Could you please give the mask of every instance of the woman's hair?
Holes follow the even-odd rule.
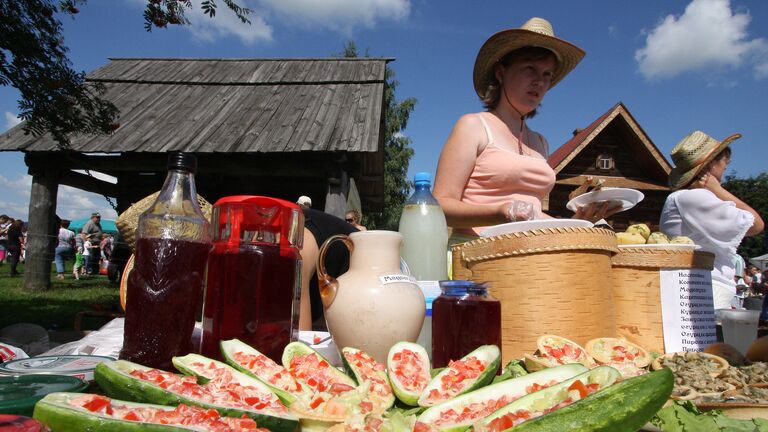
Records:
[[[495,69],[498,64],[505,67],[518,60],[541,60],[549,57],[553,58],[557,62],[557,56],[551,51],[545,48],[532,46],[527,46],[512,51],[503,56],[494,66],[490,82],[483,94],[481,100],[485,108],[490,111],[496,108],[501,98],[502,88],[495,75]],[[526,115],[527,119],[536,116],[537,110],[535,109]]]
[[[70,221],[65,219],[62,219],[60,225],[61,227],[66,229],[67,228],[70,226]]]
[[[723,159],[724,158],[730,158],[732,154],[732,151],[730,147],[726,147],[712,160],[715,161],[719,161]]]
[[[347,215],[351,215],[351,216],[355,223],[360,223],[361,219],[361,215],[360,212],[356,209],[351,209],[347,211],[345,215],[345,220]]]

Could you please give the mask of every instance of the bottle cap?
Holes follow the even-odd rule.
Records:
[[[431,174],[427,172],[419,172],[415,174],[414,179],[414,180],[416,184],[425,182],[427,183],[431,183]]]
[[[196,174],[197,168],[197,160],[194,154],[188,153],[178,152],[174,152],[169,154],[167,166],[167,170],[180,170],[187,171],[193,174]]]

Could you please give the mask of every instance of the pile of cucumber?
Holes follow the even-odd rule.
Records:
[[[365,375],[379,377],[391,385],[392,395],[379,394],[373,407],[364,412],[365,416],[343,417],[308,412],[305,403],[313,398],[304,385],[301,394],[292,394],[269,383],[264,376],[235,362],[231,353],[233,349],[261,354],[239,341],[226,341],[222,346],[228,365],[196,355],[174,358],[174,365],[184,374],[194,376],[201,385],[210,379],[205,370],[193,366],[202,362],[220,368],[229,368],[238,382],[279,398],[288,410],[232,408],[174,393],[157,385],[133,377],[130,371],[147,369],[140,365],[124,361],[106,362],[97,367],[95,377],[105,394],[113,399],[166,406],[185,404],[214,409],[222,415],[253,418],[261,428],[282,432],[305,430],[357,430],[372,424],[384,432],[405,430],[436,430],[456,432],[465,430],[498,431],[502,420],[523,412],[539,413],[530,419],[512,427],[513,431],[635,431],[647,423],[668,399],[672,391],[673,379],[671,371],[664,369],[622,381],[620,373],[607,365],[590,369],[580,364],[570,364],[505,379],[508,374],[497,376],[501,357],[497,346],[482,346],[463,358],[482,364],[483,370],[473,370],[473,377],[452,388],[449,399],[434,403],[428,402],[430,391],[441,388],[448,379],[456,374],[455,365],[430,373],[429,359],[421,346],[406,342],[398,343],[390,353],[387,366],[392,370],[398,349],[416,353],[417,361],[411,370],[424,376],[409,376],[422,385],[405,389],[402,381],[377,364],[375,375],[370,375],[371,367],[361,370],[343,356],[345,369],[333,369],[341,381],[356,386],[354,392],[369,386]],[[51,394],[38,403],[33,416],[50,425],[52,432],[82,431],[147,431],[198,430],[194,426],[152,425],[113,418],[72,406],[63,394]],[[304,344],[295,342],[286,347],[281,365],[290,371],[290,358],[295,355],[317,354],[323,360],[322,356]],[[455,415],[468,412],[478,406],[492,407],[493,411],[478,417]],[[562,402],[585,388],[591,388],[570,405]],[[352,348],[345,348],[347,354],[360,353]],[[446,422],[448,414],[457,418]],[[384,386],[378,381],[379,393]]]

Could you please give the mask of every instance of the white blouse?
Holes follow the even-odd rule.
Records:
[[[661,214],[660,229],[667,234],[674,236],[687,236],[704,250],[715,254],[714,268],[712,272],[713,280],[735,287],[735,275],[734,260],[737,248],[754,222],[754,217],[750,212],[737,208],[734,202],[721,200],[712,192],[706,189],[697,188],[675,191],[668,196]]]

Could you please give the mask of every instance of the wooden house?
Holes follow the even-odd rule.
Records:
[[[87,75],[87,81],[102,83],[107,91],[102,95],[120,110],[119,127],[112,135],[72,135],[70,150],[62,151],[50,135],[27,136],[19,125],[0,136],[0,151],[22,151],[33,179],[30,202],[30,232],[52,234],[58,187],[61,183],[114,198],[118,213],[163,186],[168,151],[192,152],[198,157],[197,191],[211,203],[224,196],[241,194],[274,196],[294,202],[302,194],[312,198],[313,206],[343,217],[348,190],[358,190],[363,211],[382,211],[384,202],[384,113],[385,71],[389,58],[253,59],[116,58]],[[31,241],[27,248],[32,253],[45,254],[49,245]],[[91,170],[116,177],[117,183],[106,182],[90,175]],[[46,243],[45,235],[29,237]]]
[[[611,217],[609,221],[617,231],[623,229],[629,224],[637,222],[647,223],[655,230],[658,226],[659,217],[665,201],[670,191],[667,185],[667,179],[672,167],[621,101],[585,128],[575,130],[572,138],[552,153],[547,161],[556,173],[556,184],[544,206],[553,217],[570,217],[573,213],[566,209],[569,193],[584,182],[587,176],[593,176],[605,179],[605,187],[617,187],[637,189],[645,195],[644,200],[630,210],[618,213]]]

